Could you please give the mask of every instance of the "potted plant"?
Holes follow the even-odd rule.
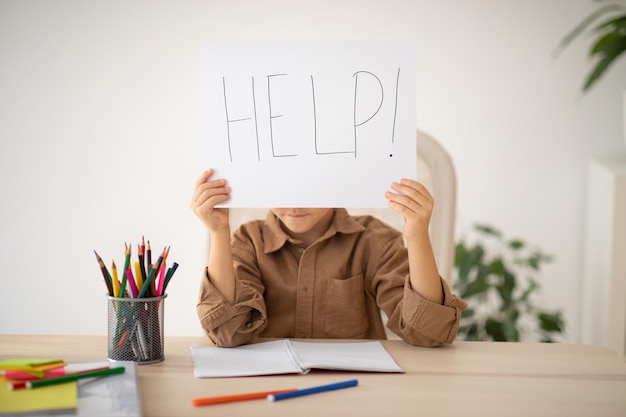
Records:
[[[618,58],[623,55],[626,50],[626,6],[617,4],[605,4],[599,8],[580,23],[563,39],[557,48],[557,54],[561,51],[575,39],[590,28],[595,23],[600,19],[603,18],[601,22],[591,30],[595,40],[592,45],[589,52],[591,58],[595,59],[595,65],[583,84],[582,91],[587,92],[601,77]]]
[[[556,341],[555,337],[562,333],[564,328],[564,320],[561,311],[548,311],[538,306],[536,296],[541,289],[536,276],[544,263],[551,261],[552,257],[518,239],[506,239],[501,232],[489,226],[478,224],[474,229],[479,236],[476,242],[470,242],[464,238],[456,244],[454,288],[457,293],[468,302],[468,307],[463,313],[459,330],[459,337],[464,340],[487,341],[525,341],[537,339],[543,342],[551,342]]]

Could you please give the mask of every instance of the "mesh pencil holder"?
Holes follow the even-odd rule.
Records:
[[[108,296],[108,361],[131,361],[141,364],[148,364],[164,361],[164,300],[168,294],[162,296],[149,298],[117,298]]]

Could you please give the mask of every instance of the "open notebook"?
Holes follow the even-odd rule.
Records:
[[[400,373],[404,372],[396,363],[379,341],[363,342],[303,342],[284,339],[245,345],[233,348],[192,345],[191,352],[195,376],[199,378],[214,377],[231,377],[299,373],[306,373],[313,369],[374,372],[383,372]]]

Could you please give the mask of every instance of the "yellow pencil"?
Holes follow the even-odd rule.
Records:
[[[113,293],[114,297],[118,297],[119,295],[120,288],[119,287],[120,285],[118,279],[116,266],[114,260],[112,263],[112,279]]]
[[[134,264],[135,271],[135,275],[136,287],[139,289],[141,289],[143,285],[142,273],[141,272],[141,266],[139,261],[135,261]]]

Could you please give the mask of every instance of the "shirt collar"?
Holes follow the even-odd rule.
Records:
[[[267,254],[278,250],[288,242],[297,243],[286,234],[282,228],[278,219],[270,210],[267,214],[263,228],[264,253]],[[349,234],[362,232],[366,228],[359,223],[350,215],[345,208],[336,208],[334,214],[332,223],[327,231],[320,240],[324,240],[333,236],[337,233]]]

